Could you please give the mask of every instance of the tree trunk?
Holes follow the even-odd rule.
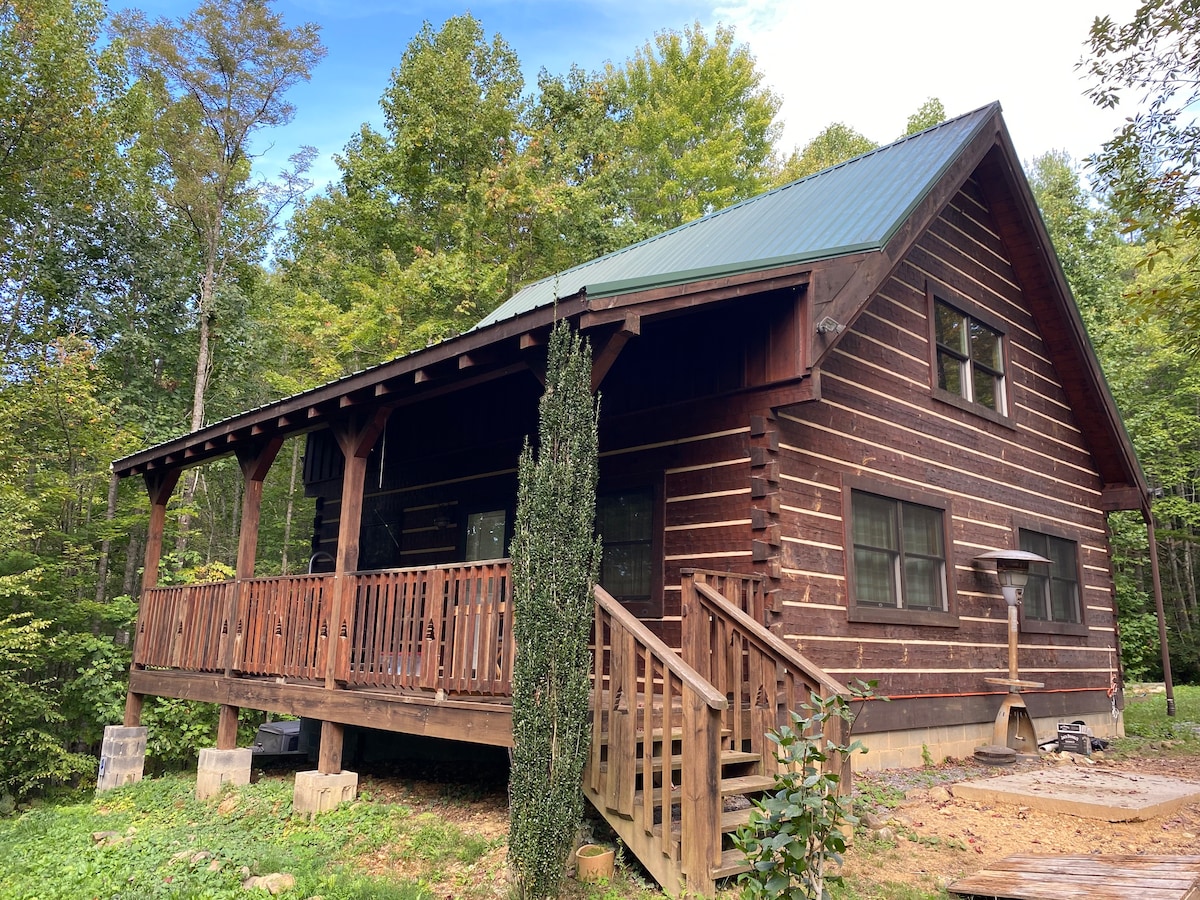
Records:
[[[107,580],[111,547],[111,538],[108,532],[115,517],[118,495],[119,479],[114,471],[110,477],[105,518],[105,536],[101,544],[97,570],[97,579],[95,595],[96,604],[101,604],[105,602],[107,593]]]
[[[286,507],[281,558],[281,575],[289,575],[289,548],[294,510],[295,491],[300,455],[300,443],[298,438],[292,438],[293,448]]]
[[[211,371],[210,337],[211,313],[215,290],[215,251],[209,251],[202,280],[199,301],[198,334],[198,349],[190,430],[194,432],[200,429],[204,422],[206,389]],[[193,469],[185,480],[181,500],[184,510],[179,520],[178,531],[175,549],[177,554],[181,554],[186,550],[191,519],[188,509],[194,498],[199,476],[199,469]]]

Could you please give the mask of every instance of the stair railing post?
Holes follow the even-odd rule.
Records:
[[[712,788],[720,782],[719,750],[721,723],[721,710],[710,707],[696,692],[685,688],[683,698],[683,733],[680,812],[681,818],[681,867],[689,894],[697,896],[711,896],[714,889],[714,871],[719,867],[721,855],[721,794]]]

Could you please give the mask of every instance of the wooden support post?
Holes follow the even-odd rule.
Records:
[[[329,644],[326,663],[325,686],[329,691],[338,689],[339,663],[349,658],[343,648],[353,632],[354,584],[351,574],[357,569],[367,459],[386,423],[390,408],[383,408],[366,418],[353,417],[332,427],[344,459],[341,506],[330,615],[328,626]],[[318,766],[320,774],[340,774],[344,727],[336,722],[323,721]]]
[[[1164,606],[1159,567],[1155,526],[1152,512],[1147,501],[1143,509],[1143,515],[1147,525],[1153,592],[1154,596],[1164,678],[1166,705],[1166,714],[1170,717],[1176,716],[1176,706],[1173,688],[1173,680],[1166,627]]]
[[[143,476],[151,504],[145,551],[141,594],[139,598],[139,619],[142,613],[140,606],[146,590],[156,586],[163,542],[167,504],[181,474],[181,469],[174,468],[159,472],[148,472]],[[143,696],[128,691],[123,724],[130,727],[140,726]],[[136,626],[134,630],[135,658],[136,654],[137,631]]]
[[[216,744],[217,750],[232,750],[237,748],[237,736],[239,707],[221,704],[220,708]]]
[[[244,607],[245,581],[254,577],[264,481],[283,442],[283,437],[273,437],[267,441],[239,447],[236,454],[244,478],[238,552],[236,563],[236,586],[229,592],[224,617],[227,634],[231,637],[226,646],[225,673],[228,678],[233,676],[241,661],[244,629],[239,627],[240,612]]]
[[[330,721],[322,721],[317,772],[324,774],[338,775],[342,770],[342,756],[344,740],[344,726]]]
[[[686,764],[681,771],[680,826],[681,865],[689,895],[711,897],[714,886],[713,873],[720,863],[720,837],[721,805],[720,792],[713,787],[720,782],[719,751],[720,711],[712,709],[695,691],[685,690],[682,699],[683,746],[682,751]]]

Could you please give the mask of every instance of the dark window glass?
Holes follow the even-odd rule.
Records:
[[[935,304],[935,328],[937,343],[936,363],[939,388],[950,393],[1003,414],[1005,407],[1002,337],[999,333],[983,323],[951,307],[939,300]]]
[[[1078,548],[1076,542],[1037,532],[1021,529],[1019,537],[1021,549],[1038,554],[1054,561],[1051,566],[1033,566],[1022,599],[1023,614],[1025,618],[1052,622],[1078,624],[1082,622],[1079,600],[1078,570],[1077,565]]]
[[[859,491],[853,491],[852,501],[855,603],[861,606],[940,611],[947,610],[946,571],[944,537],[944,510]]]
[[[645,601],[650,599],[652,590],[653,556],[653,491],[647,488],[643,489],[602,494],[597,497],[597,529],[603,542],[603,552],[600,577],[600,585],[615,598],[622,601]]]

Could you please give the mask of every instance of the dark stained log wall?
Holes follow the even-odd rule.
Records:
[[[993,573],[977,570],[972,558],[988,549],[1017,547],[1018,526],[1064,536],[1079,542],[1084,635],[1050,635],[1022,631],[1018,647],[1021,676],[1046,683],[1045,697],[1029,699],[1034,714],[1081,714],[1100,708],[1116,661],[1112,580],[1105,519],[1098,509],[1101,483],[1077,424],[1078,414],[1068,404],[978,184],[968,182],[865,309],[822,369],[822,400],[790,408],[779,415],[785,634],[805,654],[841,680],[879,679],[881,694],[930,698],[916,714],[910,700],[904,718],[927,725],[986,720],[994,715],[999,699],[982,678],[1006,674],[1005,606]],[[850,499],[843,478],[866,478],[881,485],[927,492],[947,501],[952,518],[952,585],[959,619],[955,627],[848,622],[843,508]],[[998,423],[935,398],[932,391],[927,286],[932,279],[998,318],[1009,338],[1007,423]]]

